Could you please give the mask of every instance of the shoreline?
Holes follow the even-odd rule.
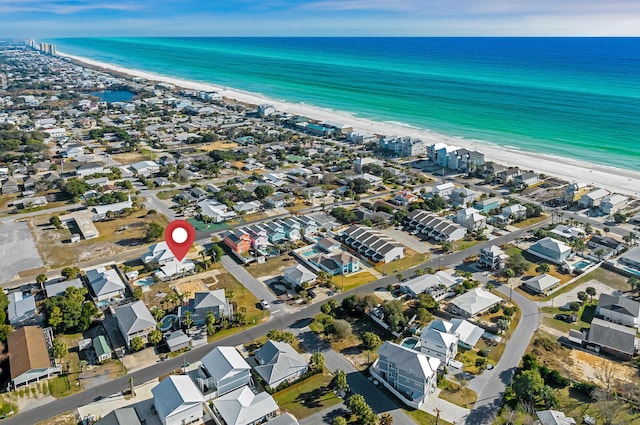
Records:
[[[640,172],[601,165],[554,155],[527,151],[498,145],[492,142],[445,135],[426,129],[390,122],[378,122],[358,117],[348,112],[335,110],[299,103],[292,103],[270,99],[262,95],[201,82],[187,80],[124,67],[64,53],[58,52],[59,56],[73,60],[88,66],[129,76],[143,78],[147,80],[168,83],[186,89],[217,92],[223,97],[249,104],[257,105],[266,103],[272,105],[280,111],[324,121],[340,122],[353,126],[354,131],[361,133],[419,137],[433,143],[440,142],[483,153],[487,162],[492,161],[507,166],[516,166],[525,170],[530,170],[559,178],[568,182],[581,181],[587,184],[632,197],[640,197]]]

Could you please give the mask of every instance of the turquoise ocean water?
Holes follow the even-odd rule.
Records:
[[[274,99],[308,104],[352,113],[359,117],[430,129],[448,135],[480,140],[533,152],[547,153],[640,172],[640,38],[92,38],[52,40],[60,51],[126,67],[174,77],[210,83],[261,94]]]

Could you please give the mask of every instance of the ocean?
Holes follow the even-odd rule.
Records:
[[[125,67],[257,93],[269,98],[348,112],[360,118],[407,125],[406,135],[411,135],[411,127],[424,128],[448,135],[539,153],[546,153],[640,172],[640,38],[77,38],[50,40],[63,52]]]

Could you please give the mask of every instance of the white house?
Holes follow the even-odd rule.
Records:
[[[196,381],[203,394],[213,390],[218,396],[247,385],[251,382],[250,366],[234,347],[221,346],[217,346],[206,355],[202,359],[198,377]]]
[[[449,303],[449,309],[454,313],[466,317],[472,317],[482,313],[503,300],[501,298],[485,290],[478,288],[472,290],[457,297]]]
[[[203,406],[204,401],[203,397],[189,376],[183,375],[170,375],[153,388],[151,391],[153,395],[153,404],[159,418],[163,425],[184,425],[201,422],[203,418]]]
[[[255,359],[258,364],[254,369],[264,380],[270,387],[275,389],[284,382],[293,381],[301,377],[308,369],[308,362],[288,344],[283,342],[268,340],[260,349],[255,352]]]
[[[613,194],[602,198],[600,205],[601,212],[607,215],[615,214],[616,213],[627,205],[629,198],[622,195],[617,194]]]
[[[640,327],[640,302],[631,299],[623,296],[616,296],[605,294],[600,294],[596,311],[596,315],[600,316],[605,320],[627,326]]]
[[[436,390],[437,371],[441,363],[439,359],[432,357],[400,345],[391,342],[385,341],[378,351],[379,358],[375,361],[370,370],[372,376],[380,380],[384,386],[406,404],[418,410],[424,403],[428,396]]]
[[[486,266],[492,270],[498,270],[503,268],[508,256],[500,247],[495,245],[491,245],[490,247],[482,248],[480,250],[478,258],[478,264],[482,266]]]
[[[440,270],[434,274],[425,274],[417,276],[402,283],[401,287],[403,291],[414,297],[422,293],[426,293],[430,295],[436,300],[440,300],[446,297],[452,290],[452,288],[463,282],[464,278],[455,274],[451,271],[449,272]]]
[[[531,245],[527,252],[554,263],[555,264],[563,264],[565,260],[569,257],[572,251],[572,248],[560,241],[550,237],[546,237]]]
[[[609,192],[604,189],[596,189],[586,194],[581,196],[580,200],[578,202],[579,207],[584,208],[589,208],[598,207],[600,204],[602,199],[609,195]]]
[[[32,295],[23,295],[22,292],[13,292],[8,295],[9,303],[7,310],[9,322],[12,325],[22,324],[35,318],[37,313],[35,299]]]
[[[474,208],[462,208],[457,211],[456,216],[456,223],[457,223],[470,230],[476,230],[486,226],[486,217],[480,213],[480,211]]]
[[[159,172],[160,168],[160,165],[153,161],[147,161],[142,161],[132,164],[130,167],[134,174],[138,175],[147,176]]]
[[[215,413],[222,420],[225,425],[249,425],[260,424],[277,416],[278,405],[270,394],[263,392],[256,394],[247,386],[244,386],[217,398],[213,402],[213,408]]]
[[[124,295],[125,285],[120,276],[115,268],[100,267],[96,269],[87,270],[86,273],[87,280],[93,294],[94,300],[99,301],[122,297]]]
[[[343,242],[363,255],[375,262],[380,262],[387,263],[404,257],[404,246],[387,236],[366,226],[357,225],[353,225],[343,232],[342,237]]]
[[[301,285],[305,283],[313,283],[317,280],[317,275],[305,267],[299,264],[283,269],[283,276],[285,281],[294,287]]]
[[[459,339],[455,334],[451,334],[447,332],[443,332],[430,326],[423,329],[420,336],[420,351],[430,357],[434,357],[440,360],[443,365],[449,365],[457,354],[457,350]]]
[[[553,276],[549,275],[545,273],[538,276],[533,277],[523,282],[523,286],[524,286],[535,294],[539,294],[543,295],[547,294],[559,286],[560,280]]]
[[[236,217],[236,212],[229,210],[226,205],[211,199],[206,199],[197,203],[197,205],[200,209],[201,215],[211,217],[214,223],[219,223]]]

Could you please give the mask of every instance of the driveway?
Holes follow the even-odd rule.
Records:
[[[404,245],[410,248],[420,254],[429,253],[431,249],[430,245],[421,241],[415,236],[411,235],[407,232],[399,230],[392,228],[387,228],[385,229],[380,229],[379,231],[384,234],[394,239]]]
[[[148,211],[149,210],[153,209],[160,213],[164,215],[171,221],[176,220],[175,212],[169,208],[168,203],[156,197],[157,192],[159,191],[143,190],[142,189],[141,194],[145,199],[145,205]]]

